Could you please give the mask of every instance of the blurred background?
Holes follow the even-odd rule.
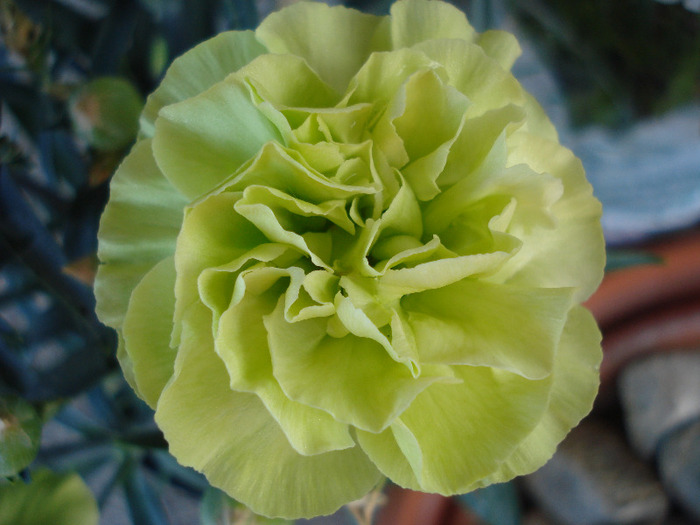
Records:
[[[505,29],[516,34],[524,50],[513,72],[545,108],[559,130],[561,141],[580,157],[604,209],[603,223],[609,250],[605,282],[589,303],[605,334],[601,392],[593,412],[566,440],[551,462],[531,476],[455,498],[429,496],[387,487],[377,520],[381,524],[486,524],[495,525],[700,524],[700,114],[700,0],[605,0],[462,0],[452,2],[465,11],[476,30]],[[51,509],[51,520],[36,523],[87,523],[98,510],[100,524],[188,524],[257,523],[195,472],[179,466],[169,454],[148,407],[137,399],[123,380],[115,360],[116,336],[96,320],[91,286],[96,266],[96,234],[111,175],[135,138],[140,110],[147,94],[155,88],[171,60],[199,42],[223,30],[253,28],[268,13],[290,2],[275,0],[0,0],[0,478],[45,481],[30,497]],[[381,15],[389,11],[389,0],[349,0],[344,4]],[[0,524],[5,525],[3,510],[22,501],[0,480]],[[350,524],[352,518],[343,510],[335,516],[311,521],[318,524]],[[64,507],[69,500],[77,510],[71,515]],[[62,497],[48,497],[60,488]]]

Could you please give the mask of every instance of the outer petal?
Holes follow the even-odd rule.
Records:
[[[159,261],[173,254],[176,240],[183,216],[183,208],[188,202],[162,175],[153,158],[150,140],[143,140],[137,143],[118,169],[112,180],[110,188],[110,199],[100,221],[98,256],[103,264],[99,269],[95,285],[95,294],[97,298],[97,312],[102,322],[116,328],[121,326],[131,292],[146,272]]]
[[[341,93],[345,91],[349,81],[355,74],[373,50],[372,45],[374,34],[382,19],[378,17],[340,6],[330,7],[324,3],[300,2],[268,16],[260,25],[256,31],[257,38],[273,53],[287,53],[299,56],[305,59],[324,81]]]
[[[162,390],[172,374],[176,350],[170,347],[171,334],[173,327],[175,271],[173,258],[169,257],[159,263],[147,273],[132,293],[123,327],[123,333],[126,355],[120,358],[120,362],[124,368],[124,360],[129,358],[135,382],[135,390],[154,409]]]
[[[255,57],[268,51],[257,41],[252,31],[228,31],[220,34],[198,45],[173,61],[160,85],[148,98],[140,120],[141,133],[147,136],[152,136],[155,130],[155,121],[160,110],[164,107],[202,93],[209,88],[251,61]]]
[[[571,311],[561,339],[553,372],[554,381],[547,410],[543,418],[533,431],[495,472],[479,482],[479,486],[505,481],[514,477],[531,473],[551,458],[557,446],[571,429],[591,410],[599,385],[599,367],[602,357],[600,343],[601,337],[595,321],[590,313],[584,307],[575,307]]]
[[[513,103],[520,105],[525,101],[525,93],[516,79],[497,62],[488,56],[480,46],[461,40],[452,40],[445,39],[427,41],[417,45],[413,49],[421,51],[444,67],[449,77],[449,83],[467,96],[472,102],[466,113],[471,117],[479,115],[489,110],[501,107]]]
[[[190,311],[186,320],[182,343],[175,367],[175,375],[162,394],[156,413],[156,420],[169,443],[171,452],[182,463],[205,473],[210,482],[262,515],[292,518],[309,517],[333,512],[342,505],[366,494],[379,480],[379,473],[359,447],[312,456],[302,456],[294,450],[281,430],[257,396],[231,391],[228,386],[229,378],[222,362],[214,352],[211,334],[206,328],[212,323],[209,314],[200,304]]]
[[[538,289],[489,284],[477,281],[464,280],[443,288],[414,294],[403,298],[402,304],[414,333],[421,361],[425,363],[455,364],[496,367],[533,379],[540,379],[551,374],[557,347],[571,301],[572,289]]]
[[[153,151],[159,167],[174,186],[191,199],[210,191],[239,169],[246,161],[255,156],[267,141],[282,141],[281,133],[275,126],[258,108],[251,98],[251,92],[242,84],[232,79],[217,84],[205,92],[182,102],[168,106],[160,112],[153,141]]]
[[[495,60],[506,70],[510,70],[515,61],[521,55],[521,48],[514,35],[508,32],[499,30],[488,30],[478,36],[476,42],[484,51],[488,56]]]
[[[391,428],[379,435],[358,431],[359,443],[375,463],[389,478],[415,489],[447,495],[465,492],[477,481],[497,469],[503,458],[508,456],[539,422],[545,409],[552,382],[551,378],[535,381],[507,372],[484,367],[454,367],[457,377],[463,381],[459,384],[435,384],[419,395]],[[410,465],[413,476],[407,471],[406,462]],[[390,443],[392,438],[396,445]]]
[[[448,3],[422,0],[403,0],[391,5],[391,38],[393,50],[408,47],[427,40],[438,39],[458,39],[472,42],[476,36],[474,29],[468,22],[463,12]]]
[[[264,100],[279,108],[285,107],[318,108],[332,107],[340,98],[338,94],[322,80],[318,76],[302,58],[294,55],[265,54],[257,58],[238,72],[236,76],[249,82],[254,86],[258,95]]]
[[[551,212],[556,221],[556,228],[538,231],[531,237],[521,236],[524,242],[521,251],[509,262],[513,267],[504,266],[504,276],[513,273],[510,282],[546,287],[577,287],[574,302],[582,302],[596,289],[602,278],[605,258],[604,240],[600,220],[602,211],[600,203],[592,194],[592,188],[587,181],[580,161],[567,149],[556,143],[528,133],[516,133],[509,142],[508,164],[517,164],[525,162],[538,172],[547,172],[563,181],[564,194],[551,208]],[[497,275],[494,279],[503,278]]]

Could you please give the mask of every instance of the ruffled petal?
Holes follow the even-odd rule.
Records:
[[[188,198],[193,199],[212,190],[240,168],[246,161],[254,157],[265,143],[272,141],[283,142],[281,131],[274,124],[255,104],[248,89],[234,78],[219,83],[201,94],[162,109],[156,122],[153,143],[153,151],[157,164],[171,183]]]
[[[191,466],[204,473],[213,485],[220,488],[259,514],[292,518],[309,517],[332,513],[342,505],[367,493],[380,480],[379,472],[358,446],[311,456],[300,455],[291,445],[277,423],[256,395],[231,391],[225,365],[214,351],[211,333],[207,328],[211,323],[211,316],[203,306],[196,306],[188,313],[173,378],[161,395],[156,412],[156,420],[168,441],[171,453],[184,465]]]
[[[491,284],[472,280],[464,280],[452,285],[407,296],[400,301],[415,336],[421,362],[495,367],[532,379],[541,379],[551,374],[557,347],[571,302],[572,289],[540,289]]]
[[[270,15],[262,22],[256,31],[257,38],[273,53],[288,53],[304,58],[315,72],[327,83],[340,93],[344,92],[350,80],[373,51],[373,41],[375,32],[382,19],[378,17],[340,6],[330,7],[324,3],[302,2]]]
[[[495,60],[489,57],[479,45],[456,39],[429,40],[413,47],[431,59],[443,66],[449,79],[448,83],[453,86],[468,97],[472,103],[465,113],[470,117],[477,116],[491,110],[511,104],[523,105],[525,98],[525,93],[518,81]]]
[[[552,385],[552,377],[534,381],[506,371],[483,367],[456,366],[455,376],[462,381],[458,384],[435,383],[418,396],[392,427],[377,436],[358,430],[358,441],[370,458],[388,477],[418,490],[448,495],[466,492],[476,482],[495,470],[533,430],[542,418]],[[407,472],[407,463],[411,467],[413,477]]]
[[[185,197],[169,184],[156,165],[151,152],[151,140],[143,140],[138,142],[122,163],[113,178],[110,187],[110,199],[100,220],[98,257],[103,264],[99,267],[95,287],[97,302],[97,313],[101,321],[115,329],[121,326],[131,292],[145,274],[158,262],[174,253],[176,240],[182,221],[183,209],[187,203]]]
[[[527,163],[534,170],[547,173],[561,181],[564,195],[549,209],[556,223],[556,228],[535,230],[529,235],[518,235],[523,241],[523,246],[519,253],[503,269],[504,276],[511,274],[510,282],[546,287],[576,287],[574,302],[581,302],[588,298],[602,280],[605,257],[604,241],[600,219],[602,212],[601,203],[593,196],[591,186],[587,181],[580,161],[567,149],[557,143],[530,134],[520,133],[513,136],[509,144],[509,164]]]
[[[242,273],[236,286],[243,288],[242,298],[225,311],[221,317],[215,344],[216,351],[223,361],[229,373],[231,390],[254,393],[258,395],[270,413],[277,421],[294,449],[300,454],[311,455],[354,447],[355,443],[349,433],[348,425],[335,421],[327,412],[287,399],[273,376],[267,337],[267,332],[262,319],[273,311],[280,295],[288,284],[290,275],[295,275],[297,280],[303,280],[303,273],[299,268],[287,271],[275,268],[262,268]]]
[[[495,472],[479,482],[479,486],[502,482],[517,476],[528,474],[542,466],[554,453],[557,446],[591,409],[599,386],[599,367],[602,357],[600,333],[593,317],[585,308],[578,306],[571,310],[559,344],[553,372],[554,380],[548,406],[543,418],[531,433]]]
[[[272,104],[279,109],[288,108],[324,108],[334,106],[341,97],[314,72],[303,58],[289,54],[267,54],[258,57],[236,73],[236,78],[245,80],[253,86],[257,95],[263,100]]]
[[[414,377],[410,368],[392,359],[380,343],[370,338],[360,337],[347,333],[342,336],[328,336],[328,319],[317,319],[288,323],[284,317],[284,303],[280,300],[275,311],[265,317],[274,375],[289,398],[302,403],[325,410],[332,415],[336,420],[375,432],[381,431],[408,406],[418,393],[437,381],[449,379],[449,371],[442,367],[424,367],[420,377]]]
[[[514,35],[505,31],[497,30],[488,30],[478,36],[476,42],[484,51],[486,55],[498,62],[502,68],[509,71],[516,60],[521,54],[521,48]]]
[[[421,42],[439,38],[448,39],[457,39],[472,42],[476,36],[476,32],[468,22],[463,12],[448,3],[422,0],[402,0],[393,4],[391,8],[391,39],[393,49],[405,48]]]
[[[205,91],[258,56],[267,52],[266,48],[258,42],[253,31],[229,31],[222,33],[200,44],[174,60],[158,88],[149,96],[140,119],[141,133],[146,136],[153,136],[156,120],[159,112],[163,107],[182,101]]]
[[[170,347],[171,334],[173,327],[175,270],[173,258],[169,257],[156,265],[146,274],[131,295],[123,327],[123,333],[125,353],[119,360],[122,367],[130,367],[134,376],[135,388],[141,397],[154,409],[163,389],[172,374],[176,350]],[[123,363],[128,359],[130,364]]]

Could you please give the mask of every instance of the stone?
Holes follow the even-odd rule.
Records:
[[[662,481],[670,495],[691,515],[700,522],[700,418],[691,423],[674,431],[663,442],[660,448],[658,458],[658,466]]]
[[[619,378],[619,392],[625,416],[626,427],[631,445],[644,457],[649,458],[653,457],[662,438],[671,431],[700,417],[700,351],[657,354],[651,357],[637,360],[626,367]]]
[[[524,478],[525,486],[542,509],[558,523],[565,525],[638,525],[659,523],[665,516],[669,507],[668,499],[650,467],[633,454],[626,445],[621,434],[609,427],[596,422],[587,421],[572,431],[549,462],[538,471]]]

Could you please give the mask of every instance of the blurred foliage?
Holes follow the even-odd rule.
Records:
[[[59,516],[72,516],[70,524],[93,523],[47,503],[63,498],[67,506],[77,493],[75,474],[66,483],[40,469],[47,467],[62,474],[77,471],[96,495],[103,522],[163,525],[194,523],[199,520],[199,503],[207,486],[202,476],[180,466],[167,452],[167,445],[153,421],[153,412],[135,396],[119,374],[115,358],[116,336],[96,319],[91,286],[96,266],[98,220],[107,198],[109,178],[135,138],[138,118],[146,94],[154,89],[172,59],[205,38],[225,29],[255,27],[259,16],[253,0],[205,0],[197,2],[178,0],[0,0],[0,252],[0,476],[13,481],[0,486],[0,498],[10,495],[17,504],[1,504],[0,512],[15,513],[2,523],[35,523],[35,510],[21,503],[27,494]],[[194,515],[182,511],[185,502],[196,511]]]
[[[90,490],[77,474],[60,475],[41,469],[35,472],[30,482],[0,483],[0,523],[18,525],[97,525],[99,516],[96,502]]]
[[[543,53],[548,58],[568,100],[573,121],[578,124],[626,125],[642,117],[656,115],[700,97],[700,16],[684,8],[682,4],[666,5],[650,0],[588,0],[580,3],[563,0],[532,0],[527,2],[511,1],[512,7]]]
[[[32,405],[20,398],[0,398],[0,432],[3,436],[0,440],[0,476],[13,476],[28,466],[37,454],[39,447],[41,428],[41,419]]]

